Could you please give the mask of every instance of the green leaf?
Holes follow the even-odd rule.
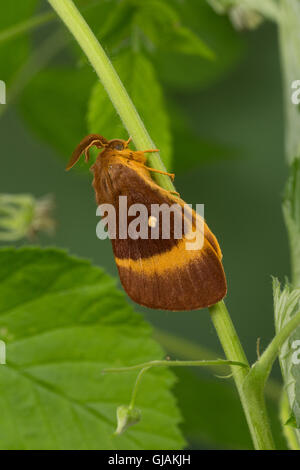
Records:
[[[174,39],[171,39],[168,49],[183,54],[201,56],[205,58],[214,59],[215,57],[214,53],[208,48],[198,36],[189,29],[182,26],[178,26],[175,31]]]
[[[175,9],[167,2],[160,0],[148,0],[147,2],[143,2],[135,18],[135,22],[148,38],[156,47],[168,52],[177,52],[181,54],[195,55],[210,59],[214,58],[214,54],[201,38],[190,29],[182,24],[179,16]]]
[[[34,132],[43,140],[47,142],[64,155],[67,161],[78,142],[87,134],[85,119],[88,99],[91,87],[94,82],[94,75],[91,69],[84,67],[77,70],[69,68],[48,68],[37,75],[30,83],[23,92],[20,103],[22,115]]]
[[[84,9],[82,13],[87,23],[94,33],[100,42],[105,48],[110,57],[110,54],[115,55],[118,48],[124,48],[123,42],[128,43],[128,37],[130,36],[131,32],[133,16],[138,7],[125,0],[107,0],[95,3],[89,8]],[[88,63],[88,59],[76,42],[73,42],[69,44],[78,57],[81,63]]]
[[[140,115],[156,146],[161,150],[161,154],[165,164],[169,169],[171,154],[171,138],[169,122],[161,89],[156,77],[154,69],[150,61],[142,54],[131,51],[127,51],[118,57],[114,65],[121,79]],[[88,128],[90,133],[100,133],[109,139],[116,138],[122,138],[127,139],[128,135],[121,122],[108,96],[101,83],[97,82],[90,97],[88,116]]]
[[[294,428],[295,428],[299,427],[297,425],[296,419],[293,413],[292,413],[289,418],[288,418],[284,424],[290,426]]]
[[[97,36],[102,44],[104,41],[105,46],[114,49],[122,46],[123,42],[128,42],[128,37],[130,37],[132,33],[132,27],[134,20],[134,16],[138,9],[138,5],[136,5],[131,1],[117,2],[113,7],[110,5],[105,18],[105,22],[99,27],[98,23],[97,29],[99,30]],[[102,4],[104,8],[106,4]]]
[[[0,47],[1,79],[10,84],[11,80],[16,72],[24,63],[30,49],[30,42],[27,35],[23,35],[22,37],[13,38],[9,41],[0,43]],[[29,19],[35,10],[37,4],[37,0],[29,0],[23,1],[15,0],[11,0],[8,2],[2,2],[1,6],[0,25],[0,34],[17,24]]]
[[[294,346],[296,341],[300,342],[300,327],[298,327],[281,348],[279,358],[286,391],[287,393],[291,410],[294,415],[298,427],[300,427],[300,381],[299,364],[295,364],[294,358],[295,350]],[[276,334],[285,326],[295,313],[299,312],[300,292],[300,288],[294,289],[286,283],[285,287],[281,290],[280,282],[275,278],[273,281],[273,287],[274,307]],[[300,432],[296,431],[299,443],[300,443]]]
[[[116,289],[114,280],[98,268],[91,266],[89,262],[69,257],[65,253],[52,249],[25,248],[20,250],[8,249],[0,250],[0,337],[7,345],[6,357],[7,365],[0,365],[0,449],[181,449],[184,443],[177,426],[180,418],[170,388],[174,382],[174,375],[167,370],[150,371],[144,379],[137,397],[137,404],[142,414],[142,420],[120,436],[112,437],[116,426],[116,410],[121,404],[129,403],[136,373],[118,374],[101,374],[104,367],[123,366],[162,357],[163,353],[158,344],[151,339],[151,329],[127,303],[123,294]]]
[[[203,57],[184,54],[169,50],[164,51],[158,48],[153,56],[153,59],[160,77],[169,88],[193,90],[209,86],[227,76],[236,66],[242,58],[244,51],[244,45],[243,38],[235,31],[227,18],[216,14],[205,1],[193,0],[189,0],[182,2],[173,2],[173,0],[168,0],[177,10],[178,14],[182,23],[197,36],[202,38],[205,43],[214,53],[215,60],[208,60]]]

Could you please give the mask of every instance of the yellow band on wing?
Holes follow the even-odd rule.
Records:
[[[183,239],[175,246],[170,250],[164,253],[158,254],[148,258],[133,259],[129,258],[115,258],[118,267],[130,268],[136,272],[145,272],[151,275],[156,272],[161,273],[168,271],[172,271],[185,266],[190,262],[200,258],[205,254],[203,253],[210,251],[216,255],[207,240],[204,240],[204,244],[202,250],[187,250],[185,246],[185,242],[190,242],[189,240]]]

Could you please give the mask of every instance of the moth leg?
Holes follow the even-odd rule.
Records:
[[[165,175],[170,177],[173,181],[175,177],[175,174],[163,171],[149,167],[144,164],[144,162],[140,161],[136,158],[133,157],[136,156],[143,156],[143,160],[145,158],[143,154],[148,153],[159,152],[159,149],[148,149],[150,150],[136,151],[127,150],[119,151],[118,153],[121,157],[128,158],[128,157],[133,159],[143,166],[143,168],[144,168],[151,172],[154,172]]]
[[[125,148],[127,148],[129,144],[132,140],[132,139],[131,135],[128,140],[127,140],[125,144],[126,144]]]
[[[175,174],[171,173],[170,173],[163,171],[148,167],[144,165],[144,168],[151,172],[153,172],[165,175],[170,177],[172,180],[173,181],[175,177]]]
[[[180,193],[179,193],[176,191],[169,191],[171,194],[176,196],[180,198]]]
[[[150,171],[169,176],[172,180],[173,181],[175,177],[175,174],[166,172],[159,170],[148,167],[144,165],[144,169],[145,168]],[[147,150],[141,151],[144,153],[148,153],[159,152],[159,149],[149,149],[151,150]]]
[[[144,153],[148,153],[159,152],[159,149],[151,149],[149,150],[143,150],[142,152]]]

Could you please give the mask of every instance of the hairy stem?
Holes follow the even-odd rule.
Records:
[[[130,409],[134,409],[135,405],[136,398],[138,390],[138,388],[143,376],[148,369],[148,367],[145,367],[141,369],[137,377],[132,393],[131,400],[129,406]]]
[[[294,330],[300,325],[300,311],[295,314],[287,324],[279,331],[265,350],[260,358],[253,367],[251,374],[255,371],[260,373],[265,383],[267,379],[271,370],[272,366],[276,359],[282,346],[289,337]]]
[[[236,361],[232,361],[221,359],[216,359],[214,360],[196,360],[192,361],[170,360],[155,360],[144,363],[138,364],[132,366],[115,368],[110,368],[102,370],[105,374],[106,372],[113,373],[125,372],[142,369],[156,367],[160,367],[164,366],[169,367],[202,367],[208,367],[220,365],[223,366],[225,365],[230,366],[237,366],[249,369],[249,364]]]
[[[235,366],[244,367],[249,369],[248,365],[242,363],[220,359],[215,360],[185,361],[158,360],[150,361],[148,362],[126,367],[104,369],[102,373],[113,373],[126,372],[136,370],[140,370],[138,375],[134,386],[130,403],[129,408],[134,409],[138,388],[140,383],[143,376],[146,371],[154,367],[170,367],[183,367],[192,366],[201,367],[230,366]]]
[[[216,353],[205,347],[199,345],[189,340],[173,334],[169,332],[156,329],[155,328],[154,337],[164,348],[167,352],[181,359],[190,360],[196,360],[196,358],[205,358],[208,360],[212,360],[216,358]],[[274,402],[278,404],[281,398],[282,388],[281,384],[273,379],[269,378],[265,387],[266,396]],[[209,367],[212,371],[219,374],[222,373],[227,374],[228,366],[215,365],[211,364]]]
[[[281,58],[281,67],[283,79],[284,93],[285,123],[285,140],[286,158],[290,166],[290,175],[283,205],[283,209],[289,240],[291,264],[291,280],[294,288],[300,287],[300,160],[300,120],[299,105],[295,105],[292,101],[291,96],[292,88],[292,82],[300,78],[300,38],[299,34],[300,28],[300,5],[298,0],[279,0],[281,12],[281,17],[278,24],[279,32],[279,42]],[[295,448],[295,437],[298,441],[298,447],[300,442],[300,430],[291,428],[288,433],[284,432],[291,448]],[[288,400],[291,411],[294,403],[294,387],[286,387]],[[281,367],[284,380],[286,385],[290,382],[290,374],[281,360]]]
[[[253,383],[249,386],[245,386],[248,374],[248,370],[244,368],[232,368],[232,372],[244,411],[255,448],[261,450],[266,449],[270,450],[275,448],[264,399],[263,389],[259,383]],[[248,362],[233,324],[224,302],[222,301],[210,308],[211,317],[223,348],[227,358],[232,361],[236,361],[248,364]]]

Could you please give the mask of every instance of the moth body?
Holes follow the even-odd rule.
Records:
[[[93,184],[97,204],[111,204],[115,209],[117,220],[117,228],[116,237],[111,240],[121,282],[126,292],[135,302],[150,308],[168,310],[192,310],[208,307],[220,301],[226,294],[227,289],[225,276],[222,264],[222,254],[217,240],[200,215],[191,209],[184,213],[185,201],[156,184],[151,177],[151,172],[156,170],[147,168],[145,151],[133,151],[128,148],[128,142],[118,139],[108,141],[101,136],[92,135],[86,137],[79,145],[73,154],[67,169],[71,168],[84,151],[87,162],[89,155],[89,148],[93,145],[104,149],[90,169],[94,175]],[[145,221],[146,238],[122,238],[121,231],[123,217],[120,211],[120,201],[126,195],[128,208],[141,203],[147,210],[147,217]],[[184,233],[180,239],[176,238],[175,221],[186,223],[192,233],[199,225],[203,242],[198,249],[187,249],[188,233]],[[170,237],[166,238],[162,229],[162,214],[152,215],[152,206],[173,207],[170,218]],[[129,227],[135,216],[128,214],[124,223]],[[156,238],[150,237],[153,229],[157,229]]]

